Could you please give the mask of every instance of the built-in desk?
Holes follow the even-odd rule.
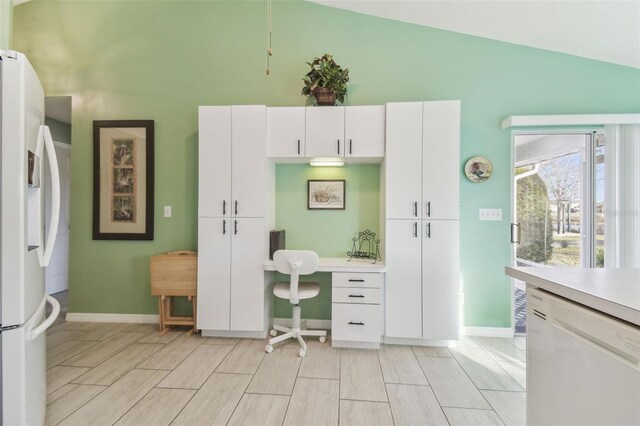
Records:
[[[332,346],[337,347],[372,348],[378,348],[384,333],[384,316],[383,301],[386,266],[383,262],[373,262],[360,259],[334,258],[321,258],[317,272],[332,272],[332,318],[331,322],[332,338]],[[276,271],[273,261],[267,261],[264,265],[264,271]]]

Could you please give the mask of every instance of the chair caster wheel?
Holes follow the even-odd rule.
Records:
[[[278,330],[272,329],[270,332],[270,336],[275,337],[276,337],[278,332],[276,331]]]
[[[265,351],[266,353],[270,353],[273,352],[273,346],[269,344],[267,346],[266,344]]]
[[[326,338],[325,336],[321,336],[319,339],[320,344],[321,343],[325,343],[326,342]]]
[[[306,350],[304,349],[300,349],[298,354],[301,358],[305,357],[306,353]]]

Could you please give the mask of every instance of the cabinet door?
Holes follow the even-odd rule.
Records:
[[[266,329],[265,318],[265,274],[263,267],[266,258],[265,237],[266,233],[265,220],[261,218],[234,218],[232,222],[231,267],[232,274],[231,287],[231,330],[242,331],[258,331]]]
[[[385,119],[385,106],[347,106],[345,109],[345,157],[384,157]]]
[[[457,340],[459,336],[459,284],[460,280],[459,265],[459,220],[424,220],[423,224],[422,243],[422,277],[423,317],[423,337],[428,339],[451,340]]]
[[[199,158],[198,217],[216,217],[229,216],[231,199],[231,106],[200,106],[199,111]]]
[[[269,107],[267,110],[267,156],[276,158],[299,157],[304,157],[305,139],[305,107]]]
[[[460,202],[459,191],[461,169],[459,148],[460,142],[460,101],[437,101],[424,103],[423,132],[423,214],[425,219],[459,219]]]
[[[345,122],[344,107],[308,107],[306,110],[306,144],[305,153],[306,157],[344,157],[344,126]]]
[[[422,301],[420,220],[386,220],[386,263],[387,267],[386,300],[386,330],[385,335],[391,337],[422,338]]]
[[[241,217],[264,217],[266,213],[267,179],[266,136],[266,106],[232,106],[232,203],[231,208],[232,216]]]
[[[419,212],[421,204],[422,162],[422,103],[417,101],[412,103],[388,103],[386,109],[386,154],[385,163],[386,185],[386,218],[391,219],[404,219],[419,218]]]
[[[231,222],[229,218],[200,218],[198,222],[198,246],[197,319],[197,328],[207,330],[229,330],[230,318],[230,310],[229,301],[230,297],[231,269],[230,265],[231,255]]]

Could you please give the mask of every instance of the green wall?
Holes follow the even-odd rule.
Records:
[[[12,26],[13,2],[5,0],[0,0],[0,49],[5,50],[9,48],[11,44]]]
[[[148,255],[179,248],[196,248],[197,182],[197,105],[230,104],[304,105],[300,78],[307,70],[304,62],[327,51],[351,71],[348,104],[361,105],[400,101],[462,99],[461,164],[473,155],[484,155],[493,161],[495,173],[490,181],[475,185],[461,177],[461,263],[465,300],[464,312],[466,326],[510,326],[510,282],[503,273],[510,260],[509,227],[510,131],[500,129],[500,121],[511,114],[622,113],[640,112],[640,70],[582,58],[348,12],[299,1],[276,1],[273,5],[273,50],[271,76],[265,76],[266,1],[117,1],[65,2],[36,0],[14,7],[13,48],[27,53],[39,74],[48,95],[73,95],[73,140],[70,290],[70,312],[155,313],[156,301],[149,295]],[[91,133],[92,119],[154,119],[156,124],[156,226],[154,242],[91,241],[92,162]],[[504,220],[500,222],[478,221],[478,208],[503,208]],[[309,238],[320,240],[325,237],[317,226],[308,226]],[[162,218],[162,205],[173,205],[173,218]]]

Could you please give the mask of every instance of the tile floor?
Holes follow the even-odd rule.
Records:
[[[325,425],[389,425],[393,424],[436,425],[525,425],[525,387],[524,338],[509,339],[464,337],[454,349],[401,346],[384,346],[378,351],[333,349],[330,344],[310,340],[308,354],[304,359],[299,358],[294,342],[278,347],[269,355],[264,352],[265,341],[259,340],[187,336],[186,331],[174,331],[160,337],[154,324],[112,324],[67,322],[61,320],[47,332],[47,424],[76,425],[223,425]]]

